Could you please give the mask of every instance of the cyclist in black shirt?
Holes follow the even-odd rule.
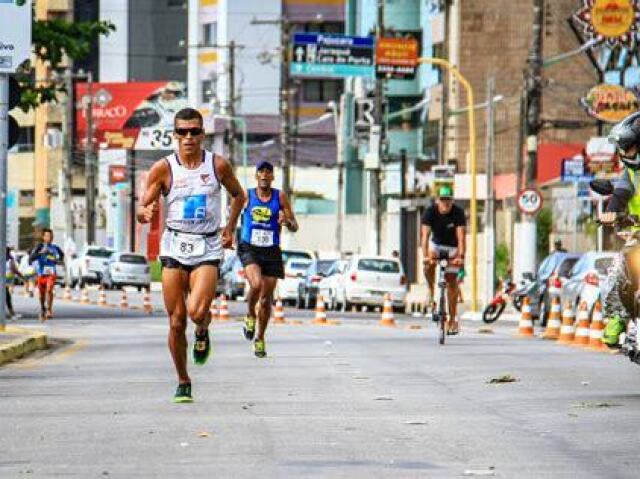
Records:
[[[434,297],[434,290],[436,261],[441,251],[446,251],[451,261],[446,276],[448,286],[449,322],[447,329],[448,334],[457,334],[459,330],[459,324],[457,314],[458,282],[457,277],[458,270],[464,265],[465,243],[465,214],[463,209],[454,204],[452,187],[448,185],[443,185],[438,188],[438,196],[436,201],[424,212],[421,223],[421,244],[424,261],[424,271],[428,284],[431,304]]]

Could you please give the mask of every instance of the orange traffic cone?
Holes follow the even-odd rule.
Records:
[[[590,327],[590,320],[587,308],[587,304],[584,300],[580,305],[577,317],[577,326],[575,336],[572,345],[577,346],[585,347],[589,345]]]
[[[216,300],[215,296],[211,302],[210,309],[211,320],[214,321],[218,319],[218,315],[217,298]]]
[[[126,290],[123,288],[122,290],[121,299],[119,307],[122,309],[128,309],[129,307],[127,295]]]
[[[81,294],[80,303],[83,304],[89,304],[90,302],[87,287],[83,287]]]
[[[529,298],[525,295],[521,311],[522,312],[521,317],[519,322],[518,337],[533,337],[533,321],[531,313],[530,303]]]
[[[592,315],[589,337],[589,348],[598,351],[608,351],[607,346],[602,341],[604,330],[604,325],[602,313],[602,308],[599,300],[595,303]]]
[[[562,344],[571,344],[575,337],[575,317],[570,303],[567,303],[563,312],[562,324],[559,339],[558,337],[558,342]]]
[[[327,321],[324,301],[322,296],[318,294],[316,301],[315,319],[312,322],[313,324],[326,325]]]
[[[146,313],[150,314],[153,313],[153,306],[151,302],[151,297],[150,290],[149,288],[145,288],[143,298],[143,309]]]
[[[382,314],[381,318],[378,324],[382,326],[393,327],[397,326],[394,319],[393,306],[391,299],[390,294],[386,293],[384,297],[383,307]]]
[[[274,311],[274,323],[277,324],[284,324],[285,322],[283,305],[281,300],[279,296],[276,301],[276,303]]]
[[[97,304],[101,306],[106,306],[107,304],[107,300],[106,293],[105,289],[101,286],[99,290],[99,295]]]
[[[549,316],[547,322],[545,333],[543,335],[543,339],[547,339],[556,340],[559,336],[562,323],[561,320],[561,306],[559,298],[555,295],[552,300],[551,308]]]
[[[218,321],[228,321],[230,320],[230,316],[228,310],[228,306],[226,297],[223,293],[219,299]]]

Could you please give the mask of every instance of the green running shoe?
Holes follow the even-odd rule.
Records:
[[[626,325],[624,321],[617,315],[610,320],[605,329],[602,340],[603,343],[612,348],[618,347],[620,334],[625,331]]]
[[[265,340],[256,340],[254,343],[254,352],[255,356],[259,358],[263,358],[267,356],[265,344]]]
[[[256,319],[249,316],[245,316],[244,321],[243,330],[243,334],[246,340],[251,340],[254,338],[255,332]]]
[[[191,383],[185,384],[179,384],[176,390],[173,400],[174,403],[189,403],[193,402],[193,398],[191,394]]]
[[[192,356],[194,364],[199,365],[204,365],[207,361],[211,353],[211,344],[208,330],[200,335],[196,332],[192,352]]]

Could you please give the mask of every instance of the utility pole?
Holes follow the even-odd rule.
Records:
[[[74,120],[75,110],[74,79],[72,70],[68,69],[65,74],[65,88],[67,92],[66,109],[66,129],[65,134],[66,154],[64,159],[63,174],[63,179],[64,183],[63,188],[62,195],[65,214],[65,228],[67,237],[73,240],[75,235],[73,216],[71,207],[73,195],[72,190],[72,183],[73,175],[72,170],[73,166],[74,144],[75,146],[74,135]]]
[[[289,48],[293,24],[286,16],[279,19],[271,20],[259,20],[255,19],[251,21],[251,25],[279,25],[281,29],[281,40],[280,44],[281,60],[281,73],[280,104],[281,126],[282,168],[283,181],[282,182],[282,189],[287,196],[291,197],[290,171],[293,149],[291,143],[291,125],[292,121],[291,110],[291,99],[292,93],[290,73],[290,63],[291,59]]]
[[[130,244],[129,248],[131,252],[136,252],[136,183],[136,154],[134,149],[129,149],[127,153],[129,179],[130,183],[130,204],[129,202],[130,210]]]
[[[535,187],[537,171],[537,152],[538,134],[540,130],[540,121],[542,97],[542,72],[543,66],[542,51],[543,29],[544,13],[543,8],[544,4],[543,0],[533,0],[533,35],[531,48],[527,62],[527,67],[525,84],[526,92],[526,114],[525,118],[528,159],[526,182],[528,187]]]
[[[446,164],[446,158],[447,150],[446,145],[448,117],[448,101],[449,97],[448,92],[448,76],[446,72],[442,72],[442,79],[441,83],[442,87],[441,98],[441,118],[439,136],[439,143],[438,162],[441,166]],[[450,0],[444,0],[443,5],[444,43],[443,41],[443,58],[449,58],[448,52],[449,44],[448,24],[450,4]]]
[[[494,156],[495,134],[495,107],[494,103],[495,87],[495,79],[492,75],[488,80],[487,85],[486,135],[486,162],[487,192],[485,208],[485,254],[486,260],[485,291],[485,299],[488,304],[494,296],[495,274],[495,243],[494,198],[493,177],[494,179]]]
[[[86,243],[89,245],[95,243],[95,221],[96,217],[95,208],[95,197],[96,189],[94,157],[94,143],[93,138],[94,134],[93,117],[93,77],[92,72],[88,72],[87,77],[87,85],[88,99],[86,103],[86,118],[87,126],[86,130],[85,163],[86,189],[85,193],[86,199]]]
[[[5,73],[0,73],[0,284],[2,294],[0,294],[0,331],[4,331],[6,326],[6,301],[4,290],[6,286],[5,280],[6,276],[6,252],[7,240],[6,236],[7,214],[6,207],[7,185],[7,171],[8,155],[9,133],[9,75]]]
[[[384,147],[384,140],[386,135],[384,121],[384,109],[385,81],[381,78],[377,78],[375,88],[375,116],[380,138],[377,144],[378,148],[377,155],[378,156],[377,167],[371,172],[370,191],[370,205],[374,218],[375,226],[374,230],[375,242],[375,254],[381,254],[381,228],[380,171]],[[379,41],[384,35],[384,16],[385,0],[377,0],[377,9],[376,40]]]

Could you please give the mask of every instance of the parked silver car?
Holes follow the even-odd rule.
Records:
[[[104,288],[109,289],[120,288],[124,286],[132,286],[137,287],[139,291],[150,286],[150,269],[146,257],[140,254],[125,252],[116,252],[111,255],[101,274],[101,283]]]
[[[580,260],[575,264],[570,273],[570,276],[563,285],[561,297],[563,306],[568,302],[573,306],[577,308],[582,301],[586,301],[589,312],[591,313],[593,306],[597,300],[605,297],[611,286],[608,273],[613,264],[615,257],[619,254],[616,252],[589,252],[584,254]]]

